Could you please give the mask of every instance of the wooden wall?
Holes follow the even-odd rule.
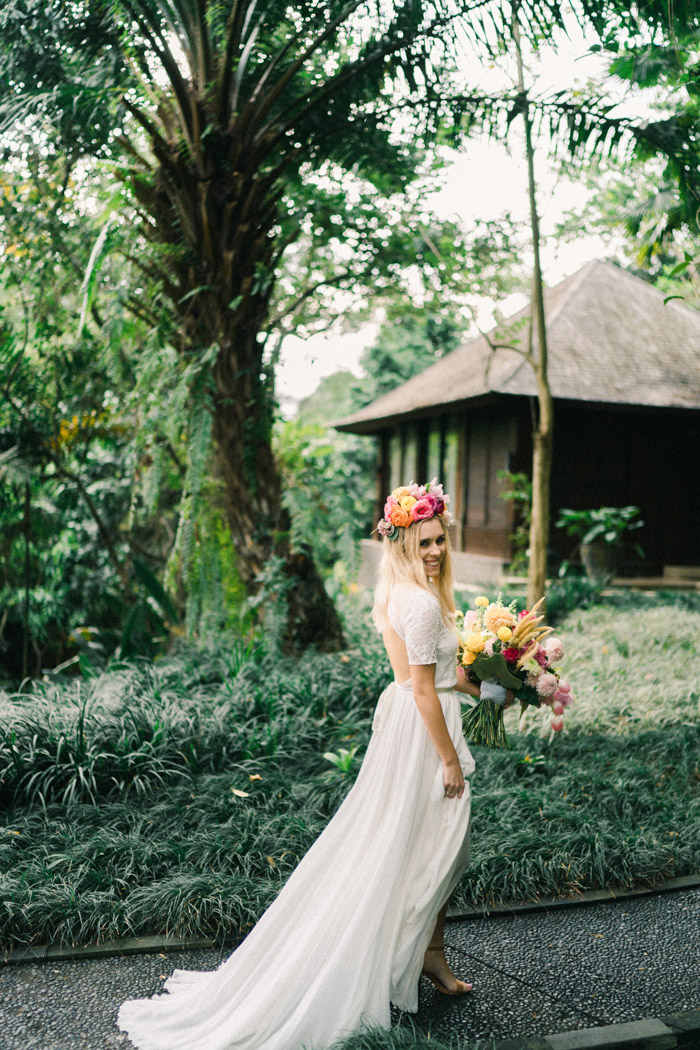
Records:
[[[561,559],[573,556],[576,541],[554,526],[560,508],[586,509],[603,506],[638,505],[646,526],[632,534],[623,573],[647,575],[660,575],[664,565],[700,565],[700,523],[694,508],[698,484],[697,450],[700,427],[700,412],[665,409],[648,409],[556,400],[555,405],[555,437],[551,492],[552,520],[548,544]],[[386,495],[395,486],[413,480],[424,482],[436,474],[452,497],[450,508],[455,519],[450,530],[455,549],[510,560],[513,525],[513,506],[499,497],[506,486],[498,477],[499,470],[531,473],[531,401],[524,397],[503,397],[496,404],[467,406],[462,410],[404,424],[383,432],[380,439],[377,509],[380,515]],[[631,547],[637,540],[647,555],[641,562]]]
[[[453,544],[457,550],[509,559],[512,527],[512,506],[499,496],[507,486],[497,477],[499,470],[509,470],[519,434],[516,413],[505,411],[503,406],[490,406],[436,416],[408,424],[403,424],[381,434],[378,473],[378,514],[386,494],[399,485],[415,480],[423,483],[436,475],[452,498],[449,508],[453,516],[450,532]]]

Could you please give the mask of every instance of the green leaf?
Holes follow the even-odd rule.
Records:
[[[158,580],[142,560],[138,558],[134,558],[134,569],[137,576],[148,592],[170,619],[171,624],[177,623],[178,615],[172,600]]]

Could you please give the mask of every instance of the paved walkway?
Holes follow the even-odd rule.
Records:
[[[449,958],[457,973],[474,981],[474,992],[463,999],[444,998],[423,980],[417,1024],[436,1036],[469,1042],[551,1034],[671,1014],[700,1008],[700,888],[613,902],[448,923],[446,931]],[[109,1050],[130,1045],[114,1024],[117,1008],[122,999],[152,995],[174,968],[215,968],[223,956],[219,950],[199,950],[174,953],[18,964],[0,968],[0,1050]]]

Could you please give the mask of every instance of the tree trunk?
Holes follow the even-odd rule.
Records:
[[[286,606],[283,648],[287,653],[300,652],[312,645],[323,651],[336,651],[345,645],[339,615],[327,593],[308,548],[290,550],[290,518],[282,503],[282,483],[270,442],[272,408],[261,374],[261,362],[252,361],[248,369],[240,369],[241,356],[249,360],[256,357],[256,341],[248,329],[237,341],[236,368],[232,368],[232,355],[222,350],[214,368],[216,389],[213,419],[215,471],[222,482],[223,508],[237,555],[237,568],[247,592],[253,596],[263,590],[261,606],[263,617],[283,600]],[[247,353],[242,353],[243,344],[247,344]]]
[[[512,22],[518,69],[518,88],[521,98],[525,135],[526,154],[528,173],[528,189],[534,262],[531,310],[536,336],[532,343],[533,361],[537,381],[538,411],[538,423],[533,433],[532,498],[532,510],[529,541],[530,553],[528,570],[527,601],[529,607],[546,594],[547,557],[550,511],[550,483],[553,446],[553,404],[548,379],[548,351],[541,264],[539,219],[537,210],[532,131],[524,75],[518,18],[518,5],[514,4]]]

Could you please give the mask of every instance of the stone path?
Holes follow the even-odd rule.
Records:
[[[463,1042],[533,1036],[595,1027],[700,1008],[700,888],[602,904],[448,923],[446,931],[449,958],[457,974],[475,981],[474,993],[462,999],[445,998],[422,980],[420,1009],[413,1021],[440,1038],[456,1037]],[[228,951],[199,950],[174,953],[18,964],[0,968],[0,1050],[106,1050],[131,1046],[115,1024],[117,1007],[124,998],[148,996],[158,991],[174,968],[213,969]]]

